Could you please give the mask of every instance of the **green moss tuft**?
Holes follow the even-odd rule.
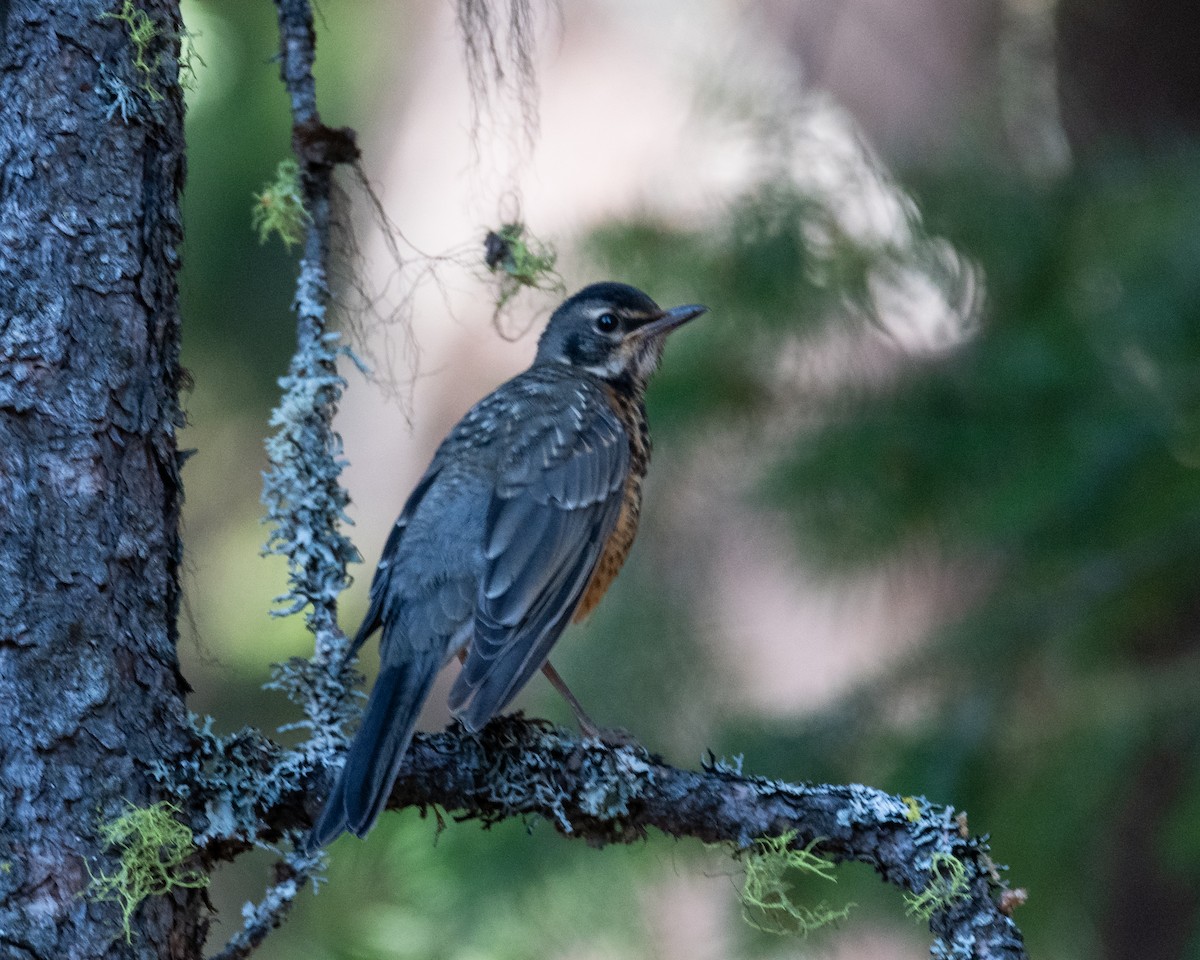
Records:
[[[255,203],[252,209],[252,226],[258,232],[260,244],[266,242],[272,233],[277,234],[288,249],[302,241],[307,224],[311,218],[304,205],[300,180],[300,170],[298,162],[293,158],[286,158],[278,164],[274,180],[266,185],[261,192],[255,195]]]
[[[741,895],[744,919],[752,926],[762,931],[781,935],[790,934],[805,936],[818,929],[845,918],[854,904],[836,910],[823,901],[811,907],[797,903],[788,876],[790,872],[805,874],[835,883],[834,863],[812,852],[817,840],[801,848],[792,847],[797,831],[790,831],[777,837],[758,839],[751,848],[745,863],[745,877]]]
[[[921,892],[905,895],[906,911],[909,915],[927,922],[935,912],[945,909],[967,896],[968,890],[965,864],[951,854],[938,852],[932,856],[930,868],[930,880]]]
[[[112,873],[88,871],[91,878],[88,894],[93,900],[118,902],[122,910],[122,928],[127,942],[132,940],[131,918],[138,905],[148,897],[162,895],[175,888],[200,888],[208,885],[209,877],[197,869],[187,868],[183,865],[196,851],[192,830],[174,818],[179,809],[167,801],[161,801],[143,809],[130,804],[126,812],[112,821],[99,823],[98,832],[105,845],[119,850],[118,868]]]
[[[554,269],[558,254],[552,247],[530,234],[523,223],[504,224],[499,230],[489,232],[485,240],[485,262],[489,270],[501,278],[495,313],[500,313],[508,302],[522,287],[562,292],[565,288],[561,278]]]

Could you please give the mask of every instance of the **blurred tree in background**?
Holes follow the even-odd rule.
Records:
[[[1061,0],[1055,61],[1070,160],[1058,170],[1031,169],[989,135],[899,171],[916,205],[906,250],[847,234],[825,202],[773,166],[729,208],[692,230],[655,217],[607,226],[590,241],[592,261],[666,302],[706,301],[714,313],[673,345],[648,401],[660,451],[650,495],[661,503],[696,487],[706,472],[739,475],[751,511],[788,521],[801,566],[827,581],[934,560],[954,585],[939,626],[908,656],[818,714],[765,717],[729,706],[698,572],[722,545],[700,522],[682,533],[653,509],[631,563],[597,621],[565,644],[563,669],[586,701],[685,765],[704,747],[745,756],[748,771],[818,780],[855,780],[964,807],[1032,897],[1019,916],[1034,957],[1200,957],[1200,222],[1200,165],[1196,150],[1197,12],[1178,3]],[[280,248],[258,245],[249,227],[249,200],[287,150],[287,112],[274,70],[275,28],[270,4],[197,0],[185,8],[213,75],[190,113],[184,355],[199,384],[190,406],[198,458],[188,468],[188,542],[196,583],[198,709],[228,721],[286,722],[288,710],[260,694],[267,663],[303,644],[298,623],[268,624],[233,588],[272,590],[256,554],[259,445],[277,376],[291,351],[290,268]],[[728,870],[655,841],[642,849],[583,852],[542,828],[438,826],[411,811],[384,818],[368,844],[337,844],[329,883],[263,951],[263,956],[430,957],[673,956],[648,933],[663,879],[675,872]],[[916,345],[879,320],[879,277],[921,268],[955,288],[979,283],[980,321],[947,343]],[[328,9],[321,49],[323,111],[338,123],[365,124],[373,106],[375,72],[408,53],[367,43],[358,25]],[[876,922],[899,913],[895,896],[846,869],[847,894]],[[735,929],[720,949],[731,955],[804,949]],[[238,901],[254,895],[258,879],[232,879],[214,896],[234,928]],[[870,370],[843,369],[831,344],[846,342]],[[929,263],[934,235],[950,243],[957,262]],[[971,126],[989,130],[1002,106],[982,104]],[[796,356],[816,356],[816,373],[797,374]],[[258,635],[268,642],[239,650],[237,639]]]

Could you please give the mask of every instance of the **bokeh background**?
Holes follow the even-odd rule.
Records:
[[[674,763],[695,766],[705,750],[742,759],[748,771],[795,780],[859,781],[963,808],[1030,899],[1017,915],[1035,958],[1200,958],[1200,151],[1200,9],[1181,0],[580,0],[533,10],[535,87],[512,68],[473,101],[451,0],[319,3],[318,85],[325,121],[358,129],[366,173],[391,225],[348,180],[341,318],[374,374],[353,370],[341,416],[356,538],[366,560],[342,606],[352,630],[386,531],[443,432],[483,393],[527,364],[554,293],[523,293],[497,322],[482,259],[484,231],[516,217],[557,247],[567,289],[607,276],[641,285],[662,303],[705,302],[712,312],[674,338],[649,400],[657,450],[638,547],[597,616],[562,641],[555,662],[600,723],[626,728]],[[292,254],[252,234],[249,207],[288,149],[288,107],[276,74],[274,8],[267,0],[185,0],[184,14],[203,62],[189,96],[184,295],[188,425],[185,670],[220,731],[251,723],[271,729],[294,718],[283,698],[261,690],[271,663],[307,649],[301,620],[266,615],[285,578],[279,562],[260,557],[262,438],[291,347]],[[855,908],[836,928],[801,940],[757,933],[740,918],[738,866],[720,852],[656,838],[636,847],[593,851],[534,821],[482,829],[409,811],[384,817],[365,843],[346,837],[333,846],[328,881],[260,951],[263,958],[549,958],[924,957],[928,939],[895,892],[861,869],[841,867],[836,888],[803,887],[799,896]],[[240,927],[240,904],[261,894],[271,859],[265,851],[216,877],[217,942]],[[538,678],[517,705],[566,724],[567,710]],[[444,686],[433,696],[423,725],[445,724]],[[500,52],[507,57],[507,5],[496,10]]]

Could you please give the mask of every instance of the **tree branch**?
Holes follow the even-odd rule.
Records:
[[[272,529],[266,548],[288,558],[289,587],[280,616],[307,610],[307,624],[314,637],[314,656],[275,666],[270,688],[280,689],[303,708],[310,737],[299,749],[277,757],[273,778],[285,780],[321,765],[345,746],[344,725],[355,713],[352,694],[359,678],[348,658],[348,643],[337,622],[337,597],[348,584],[347,565],[358,559],[357,549],[341,529],[349,497],[338,481],[344,464],[341,440],[331,424],[345,384],[336,369],[337,358],[346,351],[327,327],[333,167],[359,159],[354,130],[326,128],[318,115],[313,71],[316,39],[309,0],[276,0],[281,45],[281,75],[291,101],[293,149],[299,162],[306,230],[293,307],[297,318],[297,346],[287,375],[279,380],[284,394],[270,421],[277,431],[266,444],[271,466],[265,476],[262,497]],[[243,928],[217,956],[222,960],[240,960],[252,953],[272,929],[280,925],[321,859],[292,851],[277,866],[277,878],[260,904],[246,906]]]
[[[338,481],[343,464],[341,440],[331,426],[344,383],[335,368],[338,357],[345,350],[337,345],[338,335],[327,331],[332,184],[333,166],[358,159],[354,132],[347,128],[336,130],[325,127],[317,113],[312,68],[315,57],[315,37],[309,0],[277,0],[281,42],[281,74],[290,97],[293,117],[292,142],[300,166],[302,194],[307,216],[305,238],[293,305],[297,316],[297,347],[287,375],[280,380],[285,393],[271,420],[280,429],[267,445],[272,465],[265,479],[263,497],[274,529],[267,548],[288,558],[290,593],[281,599],[288,603],[283,615],[309,607],[308,624],[316,640],[315,663],[327,672],[330,664],[346,659],[346,642],[336,619],[336,598],[347,583],[346,566],[357,559],[357,551],[340,529],[349,497]],[[325,691],[314,685],[305,690],[310,701],[319,700]]]
[[[274,883],[261,903],[245,905],[243,909],[244,928],[233,936],[223,950],[209,960],[242,960],[256,950],[271,932],[282,924],[298,896],[323,858],[320,854],[310,857],[298,852],[292,852],[276,865]]]
[[[814,852],[833,860],[868,863],[883,879],[909,894],[918,894],[940,880],[936,865],[951,857],[964,868],[961,890],[934,909],[930,921],[935,959],[1025,960],[1021,933],[1006,912],[1014,897],[995,897],[1006,890],[984,838],[969,837],[963,816],[918,797],[896,797],[866,786],[793,784],[742,774],[737,765],[714,760],[695,772],[672,767],[637,744],[609,747],[592,740],[579,740],[542,722],[511,716],[494,719],[476,738],[457,729],[415,737],[389,803],[389,809],[441,807],[460,819],[476,818],[488,825],[515,816],[538,816],[552,822],[560,833],[597,845],[639,841],[653,828],[671,837],[730,844],[732,851],[745,851],[758,839],[795,831],[794,847],[813,845]],[[272,790],[257,809],[263,842],[308,827],[334,771],[314,770],[282,791]],[[255,743],[253,754],[265,773],[276,771],[280,750],[264,738]],[[236,856],[248,843],[214,842],[205,852],[214,859]]]

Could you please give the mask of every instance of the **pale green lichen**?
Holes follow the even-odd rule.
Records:
[[[359,713],[350,695],[360,679],[348,661],[348,642],[337,624],[337,599],[349,583],[348,565],[361,560],[356,548],[343,531],[349,497],[339,480],[345,463],[341,438],[330,424],[346,383],[336,368],[340,356],[356,360],[335,332],[324,332],[325,307],[320,294],[324,284],[312,260],[304,260],[296,300],[302,334],[287,374],[278,381],[284,393],[269,422],[276,432],[265,442],[270,466],[263,476],[262,501],[267,510],[264,520],[271,528],[263,553],[285,557],[288,567],[288,591],[275,600],[283,606],[271,615],[288,616],[306,610],[306,622],[315,639],[316,652],[311,662],[296,658],[275,667],[268,688],[280,690],[304,708],[306,717],[296,725],[311,728],[312,738],[295,758],[302,765],[340,753],[347,742],[342,730]],[[292,160],[282,179],[298,180],[298,169]]]
[[[339,334],[331,332],[306,340],[293,357],[288,374],[278,380],[284,393],[269,422],[277,430],[265,443],[270,466],[264,475],[262,502],[268,508],[264,522],[272,526],[263,554],[285,556],[289,567],[289,591],[276,599],[285,606],[272,615],[289,616],[307,607],[324,610],[330,621],[338,595],[348,586],[347,565],[361,560],[357,550],[340,528],[350,520],[344,513],[350,498],[338,481],[345,462],[340,438],[329,425],[346,383],[336,369],[337,358],[349,352],[339,346]]]
[[[549,726],[535,726],[531,729],[521,724],[521,736],[505,737],[483,778],[486,789],[482,806],[492,811],[482,816],[485,822],[494,822],[509,816],[543,812],[567,835],[574,833],[573,816],[580,814],[606,826],[614,836],[627,836],[631,828],[627,821],[638,800],[655,782],[655,767],[642,749],[630,746],[607,747],[598,743],[577,744]],[[569,754],[575,788],[568,791],[553,772],[564,754]]]
[[[182,802],[197,810],[195,844],[201,848],[217,841],[233,840],[254,844],[261,828],[260,812],[278,804],[284,796],[303,791],[303,779],[312,771],[312,762],[300,750],[282,751],[258,732],[247,727],[222,737],[214,733],[212,717],[190,716],[194,734],[194,748],[189,754],[176,758],[169,764],[158,760],[150,765],[149,771],[154,780]],[[329,755],[320,759],[328,764]]]
[[[158,75],[163,62],[163,53],[169,53],[174,42],[179,44],[177,83],[183,90],[193,90],[196,85],[196,65],[206,65],[195,46],[194,35],[185,29],[165,28],[132,0],[123,0],[119,11],[100,13],[100,19],[117,21],[125,28],[133,54],[128,63],[101,64],[96,90],[104,104],[107,118],[112,119],[117,116],[127,125],[141,115],[144,105],[152,108],[165,100]]]
[[[588,753],[581,766],[580,777],[582,786],[578,794],[578,804],[584,813],[602,820],[619,820],[629,815],[631,804],[640,797],[644,789],[654,783],[654,769],[646,758],[628,750],[607,750],[597,753]]]
[[[700,760],[704,770],[724,776],[735,777],[743,777],[744,754],[737,754],[731,758],[717,757],[709,750]]]
[[[132,87],[103,63],[99,66],[97,90],[105,104],[106,118],[110,120],[119,114],[123,123],[127,125],[140,113],[140,102],[137,88]]]
[[[745,922],[764,932],[805,936],[820,928],[846,918],[853,904],[836,909],[823,901],[811,906],[796,902],[791,876],[798,873],[836,883],[833,863],[813,852],[817,839],[803,847],[794,847],[797,831],[790,831],[775,837],[761,838],[754,843],[744,864],[745,876],[740,896]]]
[[[905,895],[906,912],[917,919],[928,921],[937,911],[946,909],[967,896],[968,890],[966,865],[952,854],[941,852],[933,854],[930,864],[930,879],[922,892]]]
[[[201,869],[184,866],[196,851],[192,830],[176,819],[179,809],[165,800],[143,808],[129,804],[126,812],[113,820],[98,824],[98,833],[106,847],[115,847],[118,851],[118,867],[113,873],[88,869],[91,879],[87,894],[94,900],[118,902],[122,912],[122,929],[127,943],[132,940],[131,918],[137,907],[148,897],[166,894],[174,888],[200,888],[208,885],[209,877]]]
[[[247,956],[267,934],[278,926],[293,907],[302,888],[311,880],[315,894],[318,883],[322,881],[320,873],[325,864],[325,854],[320,851],[308,854],[298,852],[303,846],[303,834],[294,831],[288,840],[296,849],[282,857],[282,861],[277,868],[277,882],[271,886],[258,904],[247,902],[242,907],[243,928],[232,936],[220,956]]]
[[[303,240],[305,230],[311,218],[304,205],[298,162],[293,158],[286,158],[278,163],[274,179],[255,195],[255,203],[252,209],[252,225],[258,234],[260,244],[265,243],[272,234],[277,234],[288,250]]]
[[[161,57],[152,50],[160,36],[158,28],[153,19],[143,10],[137,7],[132,0],[123,0],[121,10],[116,13],[103,13],[100,18],[115,20],[123,24],[127,31],[133,52],[133,66],[142,80],[141,87],[152,101],[157,102],[164,100],[163,94],[157,89],[152,81],[159,66]]]
[[[283,663],[271,664],[271,680],[263,685],[263,689],[281,691],[294,703],[303,708],[306,718],[280,726],[279,731],[308,730],[309,736],[300,747],[286,755],[283,761],[284,767],[294,766],[296,775],[301,775],[308,769],[341,756],[349,745],[348,727],[361,718],[363,694],[355,689],[364,679],[348,658],[341,658],[332,665],[322,661],[294,657]],[[286,776],[286,769],[279,771]]]
[[[185,29],[179,35],[181,47],[179,63],[179,85],[183,90],[191,92],[195,91],[198,85],[197,66],[206,67],[206,62],[200,54],[195,41],[196,35]]]

